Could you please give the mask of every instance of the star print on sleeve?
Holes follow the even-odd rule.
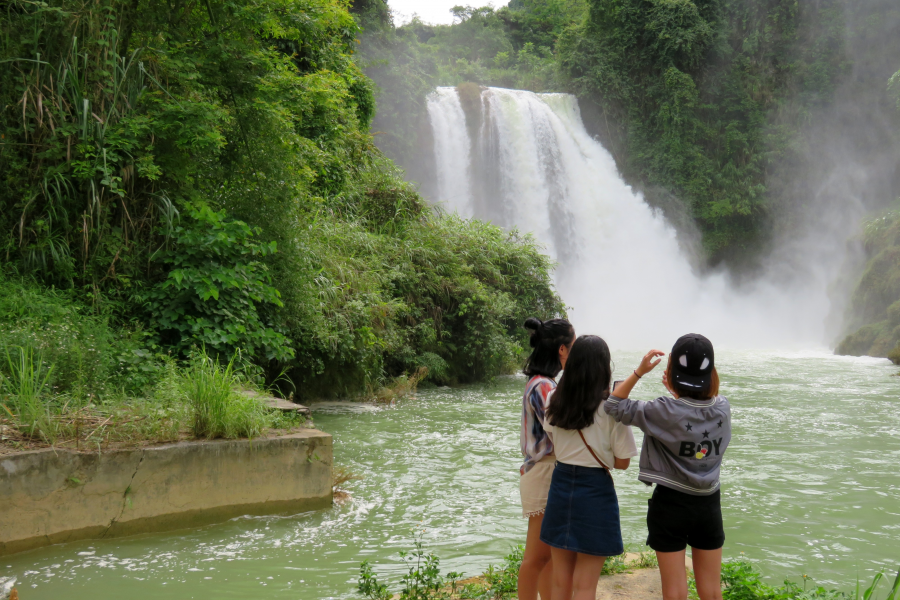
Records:
[[[692,429],[692,425],[691,424],[687,424],[686,426],[686,430],[689,431],[693,430]]]

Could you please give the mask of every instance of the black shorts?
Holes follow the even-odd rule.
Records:
[[[723,547],[725,539],[722,516],[719,490],[709,496],[699,496],[689,495],[657,484],[653,494],[648,501],[649,505],[647,523],[649,533],[646,544],[654,550],[660,552],[675,552],[685,550],[687,545],[699,550],[714,550]]]

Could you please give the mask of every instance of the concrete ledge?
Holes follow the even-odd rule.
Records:
[[[332,436],[314,429],[289,435],[251,440],[191,441],[152,447],[87,454],[68,450],[44,449],[0,457],[0,556],[52,544],[90,538],[101,538],[200,526],[247,514],[272,514],[300,512],[332,505]]]

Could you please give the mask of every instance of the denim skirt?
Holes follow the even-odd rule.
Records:
[[[553,472],[546,509],[541,528],[540,539],[549,546],[595,556],[616,556],[625,552],[621,532],[619,507],[612,477],[605,469],[571,465],[558,462]]]

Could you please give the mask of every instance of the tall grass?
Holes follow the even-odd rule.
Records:
[[[37,356],[31,347],[20,347],[12,349],[6,348],[6,360],[9,374],[2,379],[3,395],[11,406],[7,406],[7,410],[11,410],[19,428],[29,436],[41,438],[50,443],[55,442],[59,428],[50,405],[50,380],[54,365],[45,366],[43,358],[39,352]]]
[[[196,437],[215,438],[256,437],[273,424],[273,419],[259,399],[237,391],[243,382],[235,369],[236,354],[227,364],[221,364],[218,358],[209,357],[204,351],[193,356],[190,366],[183,372],[182,389],[193,411],[193,432]]]

